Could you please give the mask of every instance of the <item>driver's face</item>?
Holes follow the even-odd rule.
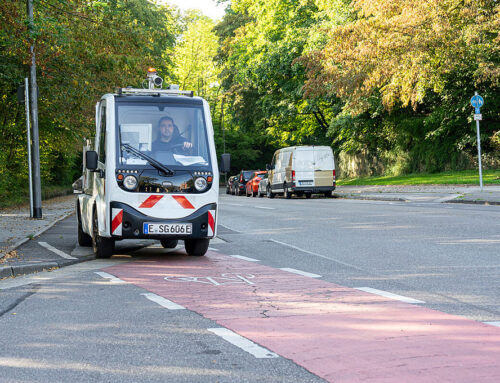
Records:
[[[173,133],[174,127],[173,122],[170,120],[163,120],[159,126],[160,130],[161,138],[164,141],[169,141],[171,138]]]

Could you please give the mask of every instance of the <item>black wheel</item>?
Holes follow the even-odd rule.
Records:
[[[259,196],[257,197],[262,198],[264,197],[264,193],[263,195],[259,190],[258,195]]]
[[[176,239],[162,239],[160,240],[162,247],[167,248],[175,248],[178,244],[178,240]]]
[[[252,193],[248,193],[246,190],[245,194],[247,197],[251,197]]]
[[[291,194],[288,189],[287,185],[285,183],[284,190],[284,197],[285,199],[289,199],[291,198]]]
[[[209,246],[209,239],[187,239],[185,240],[184,241],[185,245],[185,249],[188,255],[193,256],[204,256]]]
[[[258,193],[256,192],[252,192],[252,197],[256,197]]]
[[[310,199],[312,194],[310,193],[305,193],[305,197],[308,199]]]
[[[114,249],[114,244],[115,242],[113,238],[102,237],[98,235],[98,224],[97,213],[94,209],[93,217],[92,234],[92,245],[94,253],[97,258],[108,258],[112,256]]]
[[[324,196],[327,198],[331,198],[332,196],[332,192],[324,192]]]
[[[77,211],[78,231],[78,244],[81,246],[88,247],[92,246],[92,237],[83,231],[81,220],[80,209],[78,205],[77,207],[78,211]]]
[[[266,190],[266,195],[267,197],[272,199],[273,198],[275,197],[274,192],[273,194],[269,185]]]

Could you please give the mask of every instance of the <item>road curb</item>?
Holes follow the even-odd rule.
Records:
[[[475,200],[461,200],[453,199],[455,200],[451,200],[443,202],[444,203],[456,203],[467,204],[486,205],[500,205],[500,202],[495,201]]]
[[[395,202],[393,201],[400,202],[409,202],[406,199],[398,197],[384,197],[366,196],[349,194],[345,194],[333,193],[333,197],[336,198],[348,199],[365,200],[375,200],[384,201]]]
[[[0,279],[12,277],[16,277],[22,275],[31,274],[44,271],[50,271],[51,269],[55,269],[60,268],[87,261],[95,259],[95,255],[89,255],[73,260],[54,260],[46,262],[35,263],[31,264],[23,264],[8,266],[4,266],[0,267]]]
[[[0,253],[0,259],[1,259],[7,255],[7,254],[16,249],[27,242],[38,237],[45,232],[51,228],[56,224],[61,221],[69,217],[75,213],[71,212],[57,219],[49,224],[48,225],[37,232],[30,237],[25,238],[19,241],[13,245],[9,247],[2,253]]]

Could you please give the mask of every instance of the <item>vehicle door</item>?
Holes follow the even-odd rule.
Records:
[[[332,152],[331,148],[325,148],[314,150],[314,178],[315,186],[333,186],[333,170],[335,169],[334,164],[333,152]]]
[[[276,182],[277,184],[276,177],[277,172],[276,165],[276,159],[278,155],[278,151],[277,153],[276,151],[271,162],[271,167],[268,174],[268,184],[273,191],[275,187]]]
[[[299,187],[315,186],[314,179],[315,181],[314,172],[314,148],[303,148],[295,151],[293,161],[293,165],[292,167],[295,172],[296,184]]]
[[[98,154],[98,171],[94,173],[94,189],[95,201],[99,222],[99,227],[100,235],[104,235],[106,231],[106,214],[107,212],[105,200],[106,151],[106,130],[107,126],[106,119],[106,101],[101,101],[99,112],[99,117],[97,121],[97,126],[95,146]]]

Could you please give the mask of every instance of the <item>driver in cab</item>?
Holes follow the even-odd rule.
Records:
[[[181,135],[178,128],[175,124],[173,118],[165,116],[160,119],[158,124],[159,128],[159,135],[157,139],[153,142],[152,147],[152,152],[160,152],[167,151],[172,152],[176,149],[179,149],[185,152],[189,151],[194,145]]]

